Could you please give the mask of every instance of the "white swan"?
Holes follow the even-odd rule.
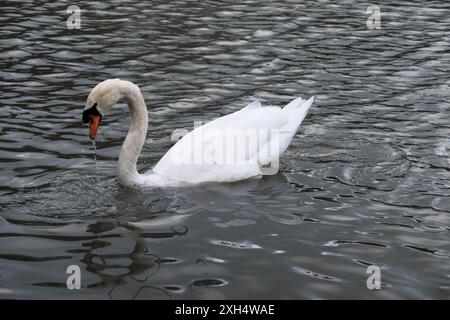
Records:
[[[136,168],[137,160],[146,138],[148,123],[148,111],[139,87],[131,82],[118,79],[109,79],[98,84],[89,94],[83,113],[83,121],[89,124],[89,138],[94,139],[103,116],[119,101],[127,102],[131,115],[131,125],[120,152],[118,163],[118,178],[121,183],[127,185],[158,186],[173,186],[209,182],[231,182],[261,176],[266,166],[277,162],[278,158],[287,148],[313,102],[314,96],[307,101],[297,98],[282,109],[278,107],[262,107],[260,102],[253,102],[242,109],[231,114],[221,117],[196,128],[181,138],[160,160],[153,169],[143,174],[139,174]]]

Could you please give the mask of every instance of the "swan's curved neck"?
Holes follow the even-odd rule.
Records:
[[[118,177],[121,183],[128,185],[139,184],[142,179],[136,168],[137,160],[144,144],[146,137],[148,126],[148,111],[143,97],[139,88],[131,82],[123,81],[121,92],[127,103],[131,114],[131,125],[120,152],[117,169],[118,171]]]

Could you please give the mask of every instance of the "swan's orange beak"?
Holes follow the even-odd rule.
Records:
[[[97,131],[101,121],[101,117],[100,115],[96,115],[90,114],[89,117],[89,136],[91,140],[94,140],[96,136]]]

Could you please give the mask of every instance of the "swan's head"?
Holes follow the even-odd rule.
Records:
[[[89,136],[91,140],[95,139],[97,131],[103,116],[118,102],[123,98],[123,94],[121,92],[121,79],[109,79],[100,83],[92,90],[87,99],[82,118],[84,123],[89,123]]]

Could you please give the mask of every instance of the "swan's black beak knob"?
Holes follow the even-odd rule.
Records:
[[[89,123],[89,137],[92,141],[93,140],[95,139],[98,128],[101,122],[102,117],[98,110],[97,109],[97,103],[95,103],[92,107],[88,109],[83,112],[82,119],[84,123]]]

